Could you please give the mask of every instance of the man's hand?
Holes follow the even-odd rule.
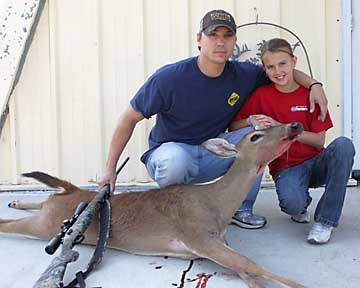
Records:
[[[318,118],[319,120],[324,121],[328,110],[328,101],[324,91],[321,85],[313,85],[311,88],[309,97],[310,105],[310,113],[312,113],[315,109],[315,104],[318,104],[320,108],[320,114]]]
[[[112,195],[115,189],[115,183],[117,176],[116,171],[114,170],[107,170],[106,168],[102,175],[99,179],[98,181],[99,189],[100,190],[107,184],[111,185],[110,186],[110,191]]]

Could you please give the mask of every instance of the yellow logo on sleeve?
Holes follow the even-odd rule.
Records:
[[[228,101],[227,101],[230,106],[234,106],[239,99],[240,97],[237,93],[233,92],[228,99]]]

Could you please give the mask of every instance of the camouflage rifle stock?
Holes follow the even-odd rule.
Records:
[[[74,262],[79,258],[79,253],[71,249],[76,245],[80,243],[84,233],[89,226],[92,220],[99,212],[102,205],[110,196],[110,185],[106,184],[100,192],[95,194],[96,195],[93,199],[83,211],[70,229],[65,235],[63,239],[61,252],[60,255],[56,256],[51,263],[36,282],[33,288],[60,288],[64,287],[63,280],[66,268],[69,262]],[[117,175],[130,158],[128,157],[119,168],[117,171]]]
[[[100,208],[104,200],[110,193],[110,186],[106,185],[94,198],[80,215],[76,222],[74,223],[69,232],[65,234],[60,255],[57,255],[32,288],[59,288],[63,287],[63,280],[66,268],[68,263],[74,262],[79,258],[79,253],[71,249],[77,244],[80,238],[81,238],[95,216],[98,215]]]

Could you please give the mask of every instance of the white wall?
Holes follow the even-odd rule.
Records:
[[[46,171],[79,184],[95,181],[104,164],[112,133],[118,117],[128,104],[129,100],[149,75],[160,66],[197,54],[196,35],[201,17],[210,9],[222,8],[234,14],[238,24],[252,22],[256,19],[280,24],[294,31],[302,39],[310,55],[314,76],[325,83],[332,116],[337,126],[329,132],[329,140],[341,133],[342,105],[340,89],[339,39],[340,31],[340,0],[309,0],[297,1],[275,0],[137,0],[130,1],[120,0],[99,1],[95,0],[49,0],[46,5],[24,67],[23,74],[12,98],[10,114],[0,140],[0,182],[13,183],[23,180],[18,177],[21,172],[32,170]],[[148,181],[147,173],[138,159],[147,145],[147,135],[152,125],[151,121],[144,121],[137,128],[124,154],[132,159],[119,177],[119,181]],[[259,40],[277,36],[288,37],[285,33],[259,26],[243,29],[237,34],[240,47],[244,42],[255,48]],[[299,67],[307,73],[307,68],[301,51],[297,49],[300,60]]]

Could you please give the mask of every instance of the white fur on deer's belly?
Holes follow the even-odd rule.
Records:
[[[172,240],[167,243],[167,245],[168,251],[161,252],[151,251],[128,251],[135,254],[150,256],[165,256],[179,258],[189,260],[195,259],[200,257],[193,254],[191,251],[183,242],[176,239],[177,240]]]

